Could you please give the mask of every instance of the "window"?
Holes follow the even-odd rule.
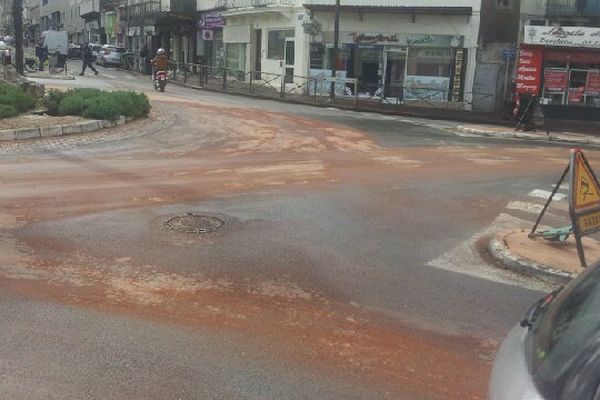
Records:
[[[511,9],[513,8],[512,1],[513,0],[496,0],[496,7],[499,9]]]
[[[452,50],[449,48],[426,48],[418,49],[410,48],[408,55],[407,75],[414,75],[440,77],[450,77],[453,64]]]
[[[268,32],[268,49],[267,58],[275,60],[283,60],[285,55],[286,37],[294,37],[294,30],[274,30]]]

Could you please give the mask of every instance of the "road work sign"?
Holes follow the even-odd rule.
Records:
[[[574,163],[574,183],[572,183],[572,202],[574,209],[578,211],[584,209],[596,206],[600,206],[600,187],[589,165],[582,152],[580,151],[574,151],[575,162]]]
[[[586,268],[586,262],[583,248],[581,240],[582,236],[591,234],[600,231],[600,185],[589,163],[580,149],[572,149],[569,167],[570,183],[569,209],[573,226],[573,232],[576,239],[577,247],[580,260],[582,267]]]

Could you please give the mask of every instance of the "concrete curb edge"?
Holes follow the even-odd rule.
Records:
[[[102,129],[106,129],[124,125],[126,123],[131,121],[136,118],[121,116],[117,121],[105,120],[96,120],[82,121],[70,124],[51,126],[47,126],[36,128],[22,128],[16,129],[0,130],[0,142],[13,141],[17,141],[44,138],[69,135],[96,131]]]
[[[600,139],[592,138],[575,138],[556,135],[544,136],[512,131],[492,131],[476,128],[472,128],[462,125],[458,125],[456,129],[464,133],[473,134],[487,137],[504,138],[540,141],[551,141],[584,145],[600,145]]]
[[[570,273],[558,270],[550,266],[532,261],[516,255],[510,252],[502,240],[494,237],[489,240],[488,249],[491,255],[504,266],[515,272],[531,276],[547,283],[558,285],[565,285],[576,276]]]

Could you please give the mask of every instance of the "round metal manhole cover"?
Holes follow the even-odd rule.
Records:
[[[225,226],[226,222],[217,217],[197,214],[188,213],[181,216],[177,216],[170,219],[164,223],[164,227],[170,230],[178,232],[187,233],[203,234],[213,232],[218,230]]]

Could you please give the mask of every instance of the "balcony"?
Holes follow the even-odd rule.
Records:
[[[126,14],[130,17],[140,17],[155,16],[161,13],[181,13],[196,12],[196,0],[155,0],[142,3],[134,4],[126,7]]]
[[[596,0],[548,0],[547,5],[547,17],[595,17],[600,16],[600,3]]]
[[[230,10],[237,9],[247,9],[269,7],[275,6],[294,7],[299,2],[296,0],[218,0],[216,7],[218,9]]]
[[[85,19],[95,18],[99,15],[100,11],[100,0],[90,0],[80,3],[80,16]]]

